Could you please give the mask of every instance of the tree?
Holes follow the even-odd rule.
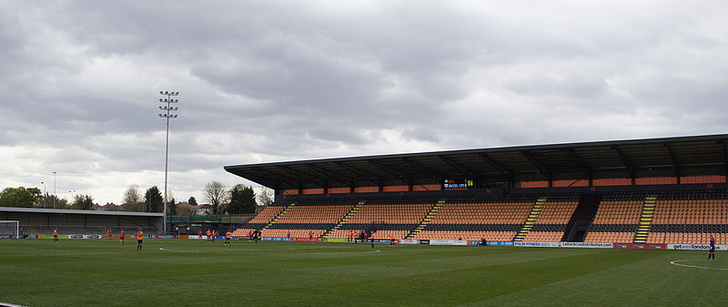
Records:
[[[39,188],[31,187],[33,188],[26,188],[22,187],[15,188],[9,187],[4,189],[0,194],[0,206],[5,207],[17,207],[30,208],[38,205],[42,206],[42,201],[43,197]]]
[[[171,198],[168,202],[168,208],[167,215],[177,215],[177,207],[176,200],[173,198]]]
[[[147,210],[151,212],[163,212],[163,204],[164,200],[162,194],[157,186],[152,186],[146,190],[144,198],[144,202],[147,207]]]
[[[271,189],[266,187],[262,187],[259,195],[258,196],[258,204],[261,206],[267,206],[273,203],[274,201],[274,190]]]
[[[191,196],[188,200],[188,204],[191,206],[197,207],[198,205],[197,201],[196,201],[195,197]]]
[[[94,205],[93,201],[92,196],[79,194],[74,197],[74,200],[71,206],[73,209],[82,210],[93,210]]]
[[[145,211],[145,204],[139,191],[137,185],[132,185],[127,191],[124,195],[123,204],[127,209],[127,211]]]
[[[189,216],[193,214],[193,210],[192,208],[188,206],[184,206],[180,204],[178,204],[177,209],[177,215],[184,216]]]
[[[69,206],[68,200],[59,198],[55,195],[51,194],[46,194],[42,196],[40,202],[36,205],[40,207],[45,206],[46,208],[63,209],[69,209],[70,205]]]
[[[204,191],[206,197],[213,209],[213,214],[220,214],[222,210],[223,205],[228,201],[229,196],[224,185],[217,181],[213,181],[206,184]]]
[[[230,190],[230,202],[226,209],[227,212],[231,214],[244,214],[255,213],[257,208],[255,193],[252,187],[247,187],[239,183]]]

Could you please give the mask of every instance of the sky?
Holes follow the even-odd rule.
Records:
[[[128,188],[164,187],[166,121],[159,117],[159,91],[179,91],[177,118],[170,120],[168,189],[178,202],[193,197],[205,203],[204,185],[215,180],[227,186],[256,184],[222,170],[227,165],[445,150],[715,134],[728,133],[728,17],[728,1],[435,1],[421,0],[275,1],[22,1],[0,0],[0,187],[36,187],[70,200],[77,194],[91,195],[96,203],[121,203]]]

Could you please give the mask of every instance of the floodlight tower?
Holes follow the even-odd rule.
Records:
[[[170,119],[176,118],[177,114],[171,114],[171,112],[178,110],[178,107],[171,105],[178,103],[178,98],[179,92],[169,91],[160,91],[160,95],[167,97],[165,98],[160,98],[159,102],[166,105],[158,107],[165,113],[160,113],[159,116],[166,119],[166,130],[165,153],[165,166],[164,191],[163,212],[164,212],[162,228],[164,236],[166,234],[166,224],[168,196],[168,171],[169,149],[169,125]]]
[[[46,183],[43,181],[42,181],[39,183],[43,185],[43,207],[45,210],[46,206],[47,194],[47,190]]]
[[[56,209],[57,189],[56,191],[56,180],[57,172],[55,171],[53,171],[54,179],[54,195],[53,204],[53,208]]]

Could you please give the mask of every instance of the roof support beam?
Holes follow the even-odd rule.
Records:
[[[394,169],[390,167],[388,167],[374,160],[368,158],[367,162],[381,170],[385,172],[392,177],[402,181],[405,183],[409,182],[409,177]],[[382,186],[382,179],[380,176],[379,180],[378,185]]]
[[[677,183],[680,184],[681,173],[681,164],[678,162],[673,150],[669,143],[665,143],[664,146],[667,150],[672,163],[676,178],[677,178]]]
[[[433,172],[431,168],[429,168],[407,158],[402,158],[402,162],[403,161],[415,167],[421,171],[422,172],[433,178],[437,178],[441,179],[444,178],[444,175],[438,172]]]
[[[574,161],[580,169],[584,172],[589,182],[590,187],[593,177],[593,171],[592,167],[585,162],[582,158],[575,153],[575,149],[573,148],[567,148],[566,150],[568,155],[570,159]]]
[[[290,167],[282,165],[277,166],[283,170],[296,176],[300,183],[303,183],[303,181],[307,181],[306,179],[310,177],[314,177],[319,180],[314,182],[308,181],[308,182],[317,184],[320,187],[325,187],[326,179],[325,177],[317,176],[312,176],[309,174],[303,174],[300,172]],[[299,187],[303,187],[300,184]]]
[[[617,154],[624,165],[630,177],[631,183],[633,186],[634,184],[636,175],[635,170],[633,165],[627,156],[626,156],[618,145],[615,145],[611,147]]]
[[[512,180],[513,178],[513,171],[494,160],[491,156],[486,153],[479,153],[478,156],[484,161],[501,174],[504,179],[508,180]]]
[[[534,157],[533,156],[529,150],[520,150],[521,154],[538,170],[538,174],[540,174],[544,176],[549,182],[549,186],[551,186],[552,176],[551,171],[546,168]]]
[[[325,176],[324,178],[327,178],[336,180],[342,182],[349,182],[351,178],[329,171],[321,167],[314,164],[308,163],[303,165]]]
[[[360,169],[350,165],[348,165],[342,162],[335,162],[336,165],[341,167],[354,174],[356,178],[352,179],[352,183],[355,183],[357,178],[360,179],[364,178],[375,179],[371,182],[376,183],[379,176],[370,172]],[[365,175],[363,176],[360,175]]]
[[[261,180],[257,182],[257,183],[262,185],[276,190],[282,188],[283,185],[289,185],[294,186],[295,184],[288,182],[286,182],[282,179],[275,173],[262,168],[256,171],[259,174],[263,174],[266,179],[270,178],[270,180]],[[232,173],[236,175],[241,177],[245,177],[245,175],[233,170]]]
[[[448,158],[444,155],[439,155],[438,157],[444,162],[446,163],[455,169],[459,172],[464,176],[473,179],[471,178],[479,177],[478,174],[477,174],[470,169],[461,165],[458,163]]]

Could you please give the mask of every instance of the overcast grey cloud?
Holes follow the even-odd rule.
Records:
[[[55,1],[48,3],[0,0],[0,187],[50,185],[56,171],[58,196],[69,198],[75,193],[91,194],[98,203],[120,202],[129,186],[163,186],[165,125],[157,110],[160,89],[180,91],[179,117],[171,122],[170,149],[170,189],[179,201],[194,196],[202,201],[204,184],[216,179],[230,186],[247,182],[222,171],[225,165],[333,157],[486,147],[725,133],[728,74],[728,4],[723,1],[395,1],[125,1]]]

